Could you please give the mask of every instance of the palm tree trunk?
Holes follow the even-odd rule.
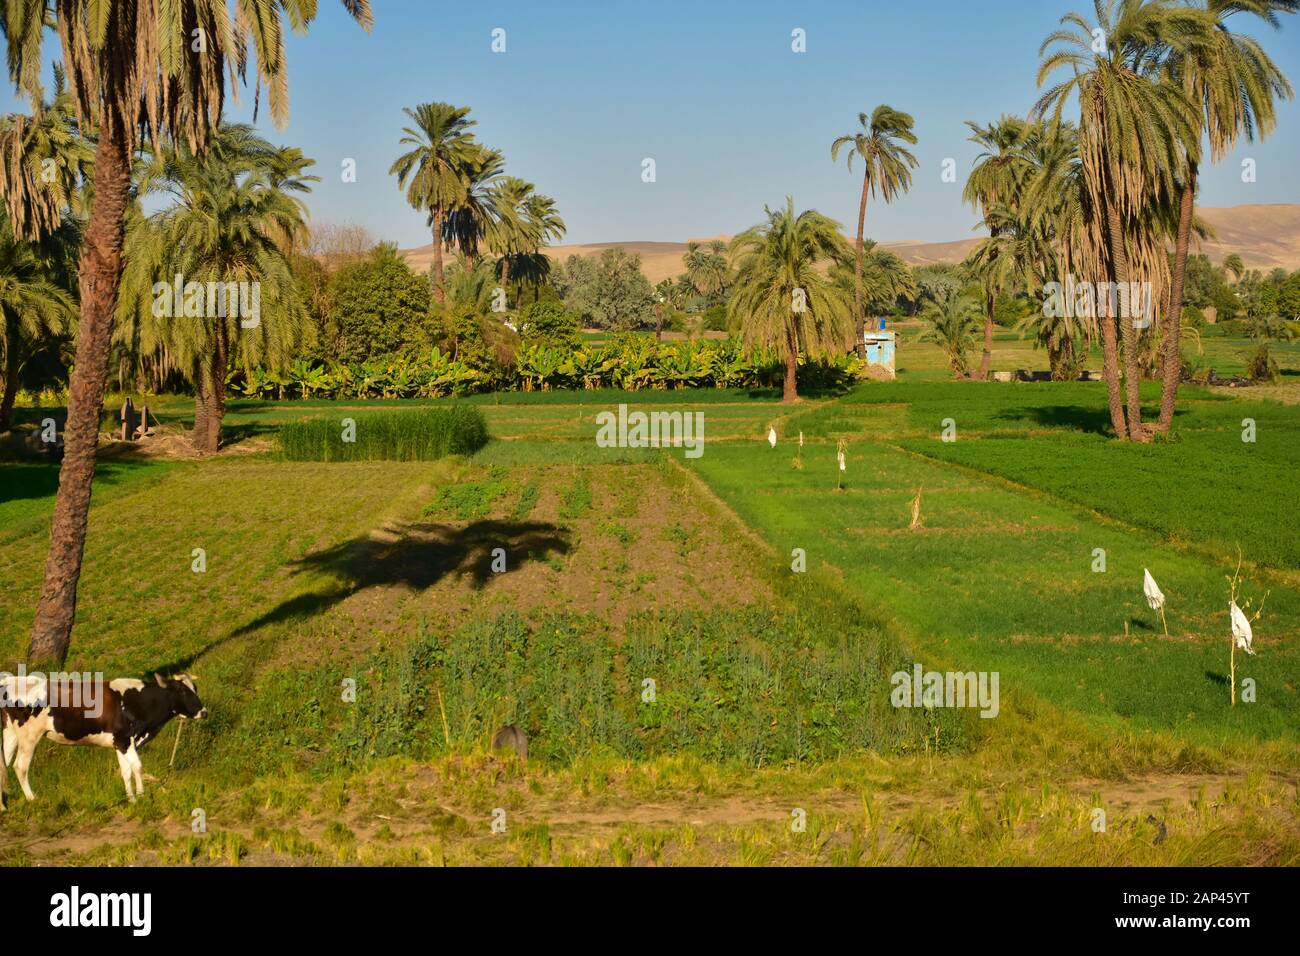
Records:
[[[1075,357],[1074,340],[1072,335],[1066,335],[1062,343],[1058,355],[1058,362],[1062,369],[1062,377],[1067,370],[1072,374],[1078,374],[1075,371]]]
[[[798,345],[797,337],[792,318],[787,328],[787,352],[782,403],[787,404],[794,403],[797,399],[797,367]]]
[[[1169,307],[1165,316],[1162,347],[1163,375],[1161,406],[1157,430],[1168,433],[1172,424],[1181,372],[1181,317],[1184,297],[1186,266],[1189,252],[1191,227],[1193,218],[1198,165],[1189,159],[1186,179],[1181,199],[1180,214],[1170,288]]]
[[[208,452],[214,454],[219,450],[221,429],[225,410],[225,383],[229,355],[227,330],[224,322],[219,319],[216,326],[215,345],[211,359],[210,396],[210,405],[207,423],[208,435],[206,444]]]
[[[987,381],[990,373],[992,345],[993,341],[995,306],[995,299],[992,290],[986,290],[986,315],[985,319],[983,351],[978,376],[978,380]]]
[[[1108,401],[1114,430],[1118,439],[1124,441],[1129,439],[1129,429],[1126,423],[1124,401],[1122,395],[1118,362],[1117,323],[1122,320],[1107,306],[1105,315],[1100,316],[1103,344],[1103,371],[1108,393]],[[1117,284],[1127,282],[1128,265],[1119,213],[1108,203],[1106,213],[1111,259],[1111,271]],[[1130,335],[1125,333],[1124,339],[1127,346]]]
[[[197,451],[204,452],[209,431],[208,420],[210,416],[210,404],[209,391],[207,385],[207,372],[201,360],[195,363],[194,385],[195,389],[195,408],[194,425],[191,434],[191,442]]]
[[[1141,372],[1138,353],[1138,331],[1134,321],[1132,296],[1128,295],[1130,272],[1122,220],[1113,203],[1108,203],[1107,216],[1114,279],[1121,298],[1126,300],[1128,307],[1118,309],[1131,314],[1114,316],[1113,321],[1119,323],[1121,340],[1125,351],[1125,381],[1128,439],[1141,442],[1150,441],[1151,434],[1142,423],[1140,397]],[[1118,366],[1114,368],[1116,386],[1118,386]]]
[[[1057,346],[1049,337],[1044,344],[1048,355],[1050,375],[1053,381],[1060,381],[1060,375],[1062,352],[1062,348]]]
[[[854,317],[856,340],[855,349],[860,360],[866,361],[865,336],[865,320],[862,297],[862,281],[864,250],[864,230],[868,196],[869,168],[864,174],[855,245]]]
[[[62,664],[67,655],[76,611],[77,589],[82,564],[100,422],[107,381],[113,321],[123,266],[124,216],[127,205],[131,166],[124,118],[108,106],[101,110],[99,140],[94,161],[95,191],[79,264],[80,320],[74,365],[70,381],[64,448],[42,589],[36,611],[27,655],[31,664]]]
[[[433,250],[433,297],[437,303],[442,304],[445,296],[444,287],[443,246],[442,240],[443,212],[442,207],[436,207],[432,210]]]
[[[3,392],[0,396],[0,433],[10,430],[12,423],[12,415],[18,387],[18,375],[21,365],[18,344],[18,331],[16,321],[6,318],[6,358],[3,379]]]

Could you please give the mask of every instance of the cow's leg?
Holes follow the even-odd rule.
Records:
[[[134,742],[127,752],[127,757],[130,762],[135,784],[135,790],[137,795],[143,794],[142,763]]]
[[[4,765],[0,774],[0,810],[7,810],[7,790],[9,767],[13,762],[18,740],[16,728],[6,720],[3,726],[3,757]]]
[[[133,803],[135,800],[135,793],[133,792],[132,769],[131,761],[125,752],[115,749],[115,753],[118,759],[120,772],[126,791],[128,801]]]
[[[33,754],[41,738],[39,733],[28,733],[24,734],[20,732],[18,740],[16,757],[14,763],[15,773],[24,795],[29,802],[36,799],[30,787],[28,773]]]

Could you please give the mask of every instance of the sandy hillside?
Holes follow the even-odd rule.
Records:
[[[1201,250],[1217,263],[1233,251],[1241,256],[1246,266],[1265,270],[1280,266],[1292,270],[1300,268],[1300,204],[1273,204],[1198,209],[1199,216],[1216,232],[1215,238],[1204,243]],[[572,255],[595,257],[608,248],[619,245],[641,256],[642,270],[652,283],[680,274],[687,242],[657,242],[630,241],[556,246],[546,251],[551,257],[562,261]],[[896,253],[913,266],[963,260],[980,238],[975,236],[943,242],[885,241],[880,245]],[[428,268],[432,260],[432,246],[425,246],[403,252],[413,268],[422,271]],[[702,242],[730,238],[723,235],[695,240]]]

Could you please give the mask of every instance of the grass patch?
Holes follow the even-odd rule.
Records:
[[[451,454],[470,455],[487,444],[488,434],[485,420],[479,409],[458,405],[414,409],[409,411],[376,412],[332,419],[314,417],[286,423],[279,430],[280,447],[285,458],[294,461],[355,461],[378,460],[404,461],[435,460]]]
[[[1255,630],[1257,654],[1236,672],[1273,691],[1250,706],[1228,707],[1227,584],[1236,552],[1214,560],[1170,548],[1151,535],[1094,520],[1074,509],[872,443],[851,444],[843,492],[835,492],[835,446],[823,442],[805,448],[804,470],[770,467],[772,449],[756,444],[719,447],[690,465],[783,556],[804,547],[811,570],[825,563],[839,570],[852,593],[898,617],[927,667],[937,658],[967,668],[1001,672],[1003,706],[1027,694],[1081,712],[1100,724],[1174,730],[1195,740],[1296,739],[1300,694],[1290,676],[1300,667],[1296,622],[1300,617],[1300,596],[1294,588],[1252,574],[1248,592],[1257,598],[1271,586],[1267,612]],[[1143,567],[1149,567],[1169,598],[1171,638],[1164,639],[1160,622],[1146,606],[1141,589]],[[909,531],[910,501],[923,487],[923,528]],[[1093,572],[1094,548],[1106,551],[1106,572]]]

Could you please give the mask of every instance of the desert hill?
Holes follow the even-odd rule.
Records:
[[[1266,271],[1278,267],[1294,270],[1300,268],[1300,204],[1274,204],[1270,205],[1245,205],[1223,208],[1198,208],[1198,214],[1215,231],[1215,237],[1201,244],[1199,249],[1217,263],[1232,253],[1239,254],[1247,267]],[[572,255],[595,257],[611,246],[621,246],[641,257],[642,269],[652,284],[682,273],[682,257],[688,245],[684,242],[628,241],[554,246],[546,251],[552,258],[562,261]],[[884,241],[879,245],[894,252],[913,266],[961,262],[979,240],[977,236],[942,242]],[[419,271],[427,270],[432,260],[432,245],[402,251],[408,262]],[[724,235],[695,240],[701,242],[730,238]]]

